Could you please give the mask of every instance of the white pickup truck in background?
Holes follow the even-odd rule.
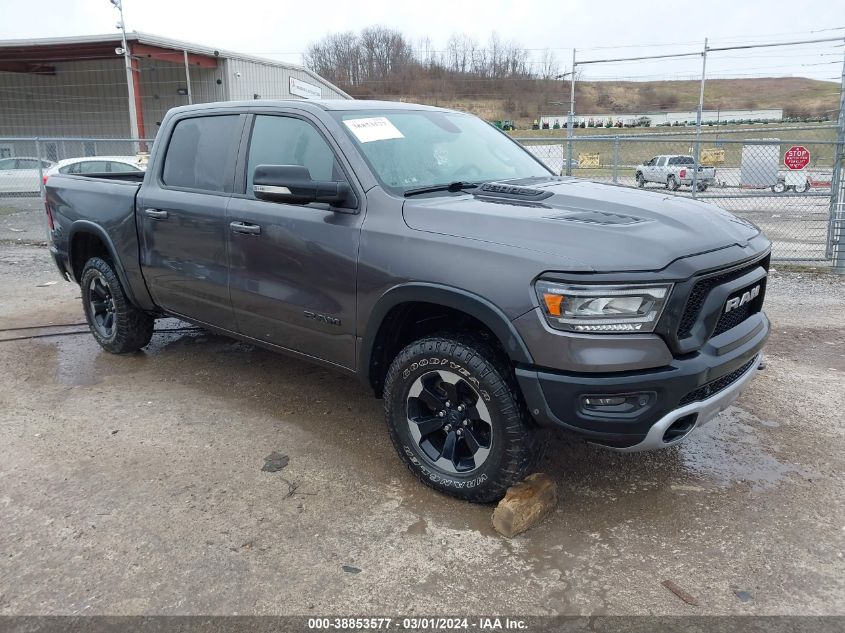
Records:
[[[683,185],[692,187],[695,167],[695,160],[693,156],[685,155],[659,155],[637,166],[635,177],[639,187],[644,187],[646,183],[652,182],[663,184],[669,189],[675,191]],[[699,191],[705,191],[715,180],[715,168],[699,166],[696,186]]]

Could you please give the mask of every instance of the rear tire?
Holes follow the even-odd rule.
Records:
[[[485,341],[459,334],[445,334],[423,338],[405,347],[394,359],[387,373],[384,391],[385,416],[391,439],[400,457],[412,473],[425,484],[441,492],[470,502],[487,503],[499,500],[509,487],[519,482],[528,475],[541,456],[542,447],[507,363],[503,362]]]
[[[676,179],[672,174],[667,178],[667,182],[666,186],[668,190],[677,191],[680,187]]]
[[[155,319],[130,303],[114,270],[113,264],[105,259],[96,257],[88,260],[83,269],[80,284],[84,312],[93,336],[104,350],[116,354],[124,354],[137,351],[147,345],[151,340]]]

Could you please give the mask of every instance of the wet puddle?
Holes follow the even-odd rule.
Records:
[[[151,345],[139,354],[116,357],[101,350],[89,335],[40,340],[33,350],[34,376],[54,374],[57,385],[83,389],[102,384],[120,389],[133,384],[174,383],[187,388],[193,399],[225,398],[224,414],[266,425],[267,416],[319,438],[323,459],[330,459],[381,501],[379,516],[361,520],[396,520],[396,529],[422,549],[439,547],[449,560],[466,561],[472,556],[484,557],[504,573],[524,578],[524,590],[543,596],[536,608],[546,612],[606,612],[613,601],[607,578],[616,573],[614,566],[653,556],[654,543],[664,540],[684,542],[683,534],[694,533],[709,521],[709,503],[741,508],[749,498],[809,473],[779,458],[776,444],[766,435],[778,433],[779,420],[761,420],[739,407],[732,407],[676,448],[649,453],[618,454],[564,435],[547,432],[548,451],[539,469],[556,478],[560,502],[553,514],[526,535],[509,541],[497,535],[491,525],[492,506],[471,505],[431,491],[408,473],[395,454],[382,420],[381,404],[354,379],[216,335],[193,331],[155,334]],[[420,581],[438,587],[445,579],[434,573]]]

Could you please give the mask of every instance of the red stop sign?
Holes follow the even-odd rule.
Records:
[[[809,164],[810,158],[810,152],[804,146],[792,146],[784,155],[784,165],[791,170],[800,170],[805,168]]]

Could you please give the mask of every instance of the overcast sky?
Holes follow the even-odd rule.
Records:
[[[571,64],[571,48],[579,48],[578,59],[613,58],[700,50],[704,37],[710,37],[711,46],[845,36],[845,0],[745,0],[668,3],[637,0],[595,2],[551,0],[506,1],[429,0],[409,2],[398,0],[321,0],[314,2],[279,0],[124,0],[127,28],[231,50],[299,63],[308,44],[331,32],[360,29],[377,23],[403,31],[415,44],[424,36],[430,37],[435,48],[442,49],[451,33],[464,32],[485,43],[494,29],[505,40],[513,39],[530,50],[554,49],[562,70]],[[1,0],[0,5],[0,39],[68,36],[114,32],[117,13],[108,0],[41,0],[25,9],[23,1]],[[843,46],[841,41],[822,44],[715,53],[708,59],[709,76],[802,76],[837,81],[842,72]],[[694,77],[701,72],[699,58],[588,65],[581,68],[584,79],[623,78],[650,80]]]

